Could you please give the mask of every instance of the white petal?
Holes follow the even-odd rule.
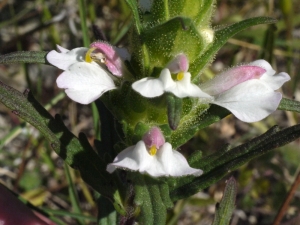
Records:
[[[166,68],[162,70],[159,78],[158,79],[162,82],[164,90],[166,90],[174,88],[176,85],[175,81],[173,80],[169,69]]]
[[[177,177],[189,175],[199,176],[204,172],[200,169],[196,169],[192,168],[189,166],[187,161],[184,156],[177,151],[172,149],[172,147],[170,143],[166,142],[158,151],[157,154],[157,158],[163,167],[165,174],[164,176],[168,176]]]
[[[264,82],[271,88],[274,90],[276,90],[280,88],[284,83],[290,80],[290,76],[286,73],[285,72],[281,72],[281,73],[271,76],[270,76],[266,74],[261,77],[260,80]]]
[[[273,89],[269,87],[263,82],[257,79],[253,79],[242,83],[224,92],[215,98],[215,99],[212,103],[223,107],[227,109],[233,113],[236,117],[245,122],[255,122],[260,120],[266,117],[276,110],[279,104],[282,97],[281,93],[273,91]]]
[[[257,66],[262,68],[266,70],[267,71],[273,72],[274,75],[275,72],[272,67],[266,60],[260,59],[255,61],[254,61],[246,65],[255,66]]]
[[[196,85],[191,83],[191,74],[187,72],[184,73],[184,76],[182,80],[178,81],[174,81],[171,76],[170,72],[168,69],[164,69],[161,73],[159,80],[160,79],[163,83],[164,87],[164,91],[173,93],[176,96],[180,98],[191,97],[195,97],[212,99],[213,98],[209,95],[205,93]]]
[[[148,77],[137,81],[132,84],[132,88],[137,92],[143,96],[149,98],[153,98],[162,95],[164,92],[162,82],[158,79]]]
[[[143,141],[139,141],[135,146],[131,146],[119,153],[112,163],[108,164],[107,171],[110,173],[114,172],[116,168],[138,171],[143,174],[147,174],[154,177],[168,176],[172,176],[176,177],[190,175],[199,176],[204,172],[199,169],[194,169],[189,166],[186,159],[178,152],[172,149],[171,145],[169,143],[165,143],[158,151],[156,155],[152,156],[148,153],[145,143]]]
[[[65,53],[69,52],[69,50],[65,48],[61,47],[63,46],[56,45],[58,50],[59,50],[60,53]]]
[[[276,90],[280,88],[284,83],[290,80],[290,76],[286,73],[284,72],[278,73],[280,74],[275,74],[276,72],[267,61],[263,60],[257,60],[253,62],[248,65],[258,66],[266,70],[266,73],[259,79],[264,82],[268,85],[268,86],[274,90]]]
[[[131,146],[127,148],[117,155],[118,156],[114,159],[113,163],[108,164],[107,169],[108,172],[111,173],[117,168],[126,169],[134,171],[138,171],[143,174],[146,173],[152,176],[162,176],[163,174],[163,170],[161,165],[157,161],[155,156],[151,156],[148,152],[146,148],[145,144],[143,141],[139,141],[135,146]]]
[[[74,64],[70,66],[68,70],[62,73],[57,79],[57,83],[58,87],[66,89],[66,94],[73,100],[79,103],[84,104],[88,104],[100,97],[103,93],[111,89],[115,89],[115,85],[111,77],[108,75],[109,73],[99,66],[97,65],[84,62],[80,62]]]
[[[48,61],[48,62],[62,70],[66,70],[73,64],[79,62],[84,62],[85,58],[85,55],[88,49],[87,48],[79,47],[81,48],[76,48],[69,51],[60,53],[54,50],[50,51],[47,55],[46,57]],[[64,48],[58,48],[61,50]]]

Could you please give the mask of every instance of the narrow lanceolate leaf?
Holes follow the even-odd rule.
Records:
[[[193,81],[196,82],[199,77],[198,76],[205,66],[211,62],[214,56],[221,47],[226,43],[229,38],[241,31],[255,25],[264,24],[269,24],[274,23],[277,21],[275,19],[268,17],[257,17],[255,18],[251,18],[234,24],[224,28],[216,31],[215,34],[214,43],[202,54],[190,65],[190,69],[189,70],[194,77],[193,76]]]
[[[278,127],[274,127],[264,134],[255,138],[247,143],[234,148],[226,152],[221,154],[221,156],[212,161],[205,165],[206,158],[200,159],[198,163],[193,161],[193,165],[198,165],[194,167],[203,169],[204,173],[202,176],[194,178],[179,178],[174,181],[175,185],[170,192],[170,196],[173,201],[190,196],[218,181],[233,170],[237,169],[242,165],[251,160],[271,151],[273,149],[280,147],[289,143],[300,137],[300,125],[296,125],[279,131]]]
[[[182,99],[178,98],[172,94],[168,94],[167,97],[166,102],[167,100],[167,107],[168,121],[169,125],[172,130],[176,130],[179,124],[181,116],[182,110]]]
[[[160,182],[148,176],[144,176],[139,174],[135,174],[134,183],[135,193],[135,197],[134,201],[136,206],[140,208],[140,212],[136,220],[142,224],[149,224],[162,225],[166,224],[167,214],[167,209],[173,206],[172,202],[169,197],[169,190],[166,183]]]
[[[235,180],[232,176],[230,179],[226,181],[226,185],[222,199],[220,203],[217,207],[213,223],[212,225],[229,225],[230,220],[235,207],[235,202],[237,191],[237,185]]]
[[[175,149],[182,145],[192,138],[197,131],[206,127],[220,120],[231,113],[229,111],[221,107],[214,105],[200,104],[193,108],[191,112],[182,118],[179,125],[176,130],[171,133],[170,137],[170,141],[172,145]]]
[[[138,35],[139,33],[140,35],[142,28],[140,20],[138,5],[136,4],[138,4],[136,0],[126,0],[126,2],[131,10],[133,15],[135,27],[137,31]]]
[[[79,139],[76,137],[67,129],[59,116],[53,118],[35,99],[29,90],[26,90],[23,94],[12,88],[0,82],[0,101],[5,105],[12,110],[12,112],[20,117],[32,125],[40,131],[42,135],[44,135],[56,153],[70,166],[79,170],[83,179],[96,190],[105,195],[110,196],[114,189],[111,185],[109,176],[106,170],[106,165],[93,150],[85,136],[81,133]]]
[[[4,64],[21,63],[41,63],[46,64],[46,56],[48,52],[46,51],[17,51],[19,52],[14,52],[0,56],[0,64]]]
[[[110,201],[106,198],[102,196],[101,196],[97,199],[98,213],[98,221],[97,225],[115,225],[119,224],[118,222],[118,218],[119,216]]]
[[[278,110],[280,110],[291,111],[300,113],[300,102],[294,100],[283,98],[281,101],[279,107],[278,105]]]

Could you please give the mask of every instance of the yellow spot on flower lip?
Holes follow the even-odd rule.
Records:
[[[90,48],[86,53],[85,57],[85,61],[89,63],[90,63],[94,60],[91,58],[91,53],[97,48]]]
[[[177,80],[179,81],[183,79],[184,77],[184,72],[179,72],[177,75]]]
[[[151,146],[151,148],[149,150],[149,154],[152,156],[156,155],[157,151],[157,149],[155,145]]]

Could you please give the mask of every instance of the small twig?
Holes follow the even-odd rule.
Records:
[[[300,171],[299,171],[295,180],[287,196],[278,213],[272,225],[279,225],[289,206],[291,200],[295,193],[297,189],[300,184]]]

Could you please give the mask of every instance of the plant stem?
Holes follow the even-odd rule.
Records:
[[[291,187],[291,188],[287,196],[278,213],[272,225],[279,225],[288,208],[291,201],[300,184],[300,171],[299,171],[295,180]]]
[[[79,6],[79,10],[80,16],[81,26],[83,37],[83,43],[85,47],[88,47],[90,43],[88,35],[88,31],[86,23],[87,15],[86,17],[85,5],[85,1],[83,0],[78,0]]]

